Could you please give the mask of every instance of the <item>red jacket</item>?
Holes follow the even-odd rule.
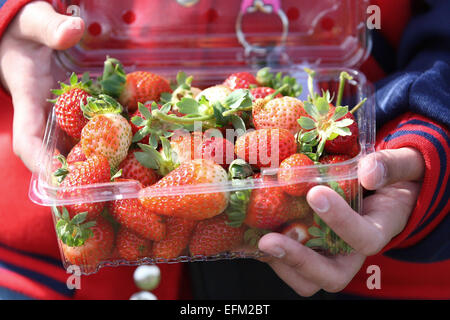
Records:
[[[27,198],[30,174],[18,158],[12,153],[12,127],[13,109],[10,97],[0,89],[0,101],[4,113],[0,120],[0,141],[2,170],[0,172],[0,232],[0,285],[38,299],[128,299],[132,293],[138,291],[132,280],[133,267],[103,268],[97,274],[82,278],[82,289],[73,291],[67,289],[65,282],[68,276],[60,266],[58,249],[49,208],[36,206]],[[362,268],[345,290],[347,293],[367,296],[389,298],[450,298],[450,260],[431,263],[406,262],[383,254],[390,249],[407,248],[426,239],[440,224],[449,211],[448,203],[441,208],[430,224],[418,233],[414,232],[422,223],[433,203],[441,203],[447,195],[439,190],[443,183],[447,184],[449,173],[438,170],[442,161],[430,139],[413,137],[405,133],[420,131],[429,134],[442,145],[446,154],[450,155],[448,140],[448,128],[436,122],[415,114],[407,113],[392,121],[381,129],[378,134],[377,149],[396,148],[407,146],[414,147],[424,155],[426,171],[422,189],[415,209],[404,231],[392,240],[382,253],[368,258]],[[409,8],[407,0],[395,1],[376,1],[382,8],[382,31],[392,46],[396,47],[409,18],[409,10],[398,10],[398,7]],[[176,299],[189,297],[186,271],[184,263],[173,265],[160,265],[162,272],[162,282],[155,292],[159,299]],[[0,37],[16,14],[29,0],[8,1],[0,10]],[[368,276],[366,270],[369,265],[378,265],[382,273],[382,290],[368,290],[366,283]],[[371,56],[360,69],[374,82],[385,76],[383,70]],[[204,9],[206,22],[214,22],[217,12]]]

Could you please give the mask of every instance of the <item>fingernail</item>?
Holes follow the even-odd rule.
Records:
[[[374,174],[374,189],[378,189],[380,187],[384,185],[385,180],[387,171],[383,161],[376,161],[376,168]]]
[[[272,247],[264,251],[267,253],[278,258],[281,258],[285,256],[285,251],[281,247],[275,246],[276,247]]]
[[[318,195],[318,196],[310,198],[309,200],[310,204],[316,212],[326,212],[330,209],[330,205],[328,200],[325,196],[321,195]]]

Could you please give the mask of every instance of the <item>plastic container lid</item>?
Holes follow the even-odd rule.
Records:
[[[334,67],[357,68],[366,58],[369,50],[366,24],[366,10],[370,0],[242,0],[220,1],[207,0],[121,1],[102,0],[90,1],[54,1],[54,6],[62,13],[72,13],[82,17],[86,25],[86,32],[79,44],[73,48],[58,53],[58,59],[67,70],[78,72],[101,70],[106,55],[114,56],[123,62],[129,71],[136,69],[150,69],[157,74],[173,76],[179,69],[195,75],[197,80],[208,78],[221,78],[231,70],[235,72],[262,64],[276,67],[280,66],[304,64],[314,67]]]

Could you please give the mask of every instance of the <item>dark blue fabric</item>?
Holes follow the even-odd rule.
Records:
[[[0,8],[5,4],[7,0],[0,0]]]
[[[13,291],[7,288],[3,287],[0,286],[0,300],[35,300],[30,297],[24,295],[15,291]]]
[[[450,125],[450,23],[448,23],[448,15],[450,11],[450,1],[446,0],[429,1],[431,8],[428,12],[417,16],[410,22],[404,34],[396,56],[390,58],[397,61],[397,72],[376,83],[377,125],[381,126],[390,120],[408,111],[420,114],[448,126]],[[374,47],[378,45],[375,40]]]

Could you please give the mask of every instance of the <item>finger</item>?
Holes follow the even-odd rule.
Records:
[[[31,40],[57,50],[63,50],[73,46],[81,39],[84,29],[84,23],[82,19],[78,17],[74,17],[63,15],[56,13],[51,5],[42,1],[37,1],[26,5],[21,11],[15,20],[12,27],[13,33],[16,38],[27,40]]]
[[[342,258],[332,259],[325,257],[290,238],[278,233],[271,233],[262,237],[259,242],[259,249],[278,258],[278,262],[269,262],[280,268],[280,262],[292,268],[290,270],[295,270],[302,278],[314,284],[318,287],[330,292],[337,292],[343,289],[361,267],[365,257],[359,253],[355,253],[344,257],[346,262],[346,268],[342,267]],[[289,281],[293,281],[293,278],[288,276],[289,269],[285,268],[279,271],[283,271],[283,277]]]
[[[425,165],[422,155],[416,149],[410,148],[399,148],[401,149],[383,150],[368,155],[359,162],[359,176],[362,186],[369,190],[375,190],[387,185],[402,181],[418,181],[423,178]]]
[[[311,189],[307,195],[307,201],[320,218],[341,238],[356,251],[368,256],[378,253],[405,224],[407,219],[406,212],[411,209],[405,206],[405,202],[399,202],[397,198],[402,196],[399,191],[394,188],[391,189],[392,199],[379,194],[369,197],[370,207],[365,208],[365,215],[360,215],[352,209],[344,199],[340,195],[330,188],[323,186],[318,186]]]

